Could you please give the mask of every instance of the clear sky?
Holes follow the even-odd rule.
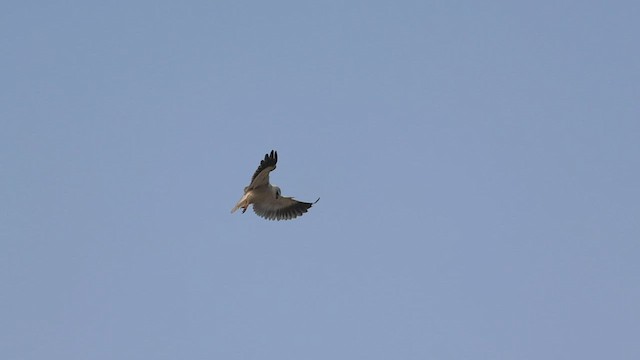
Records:
[[[0,5],[0,359],[57,359],[640,359],[640,3],[636,1],[238,1],[11,1]],[[322,198],[303,218],[270,223],[251,212],[229,214],[265,153],[277,149],[280,163],[270,179],[287,195],[306,201]]]

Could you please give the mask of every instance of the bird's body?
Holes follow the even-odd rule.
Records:
[[[231,211],[233,213],[242,207],[244,213],[248,209],[249,205],[253,205],[254,212],[258,215],[266,219],[273,220],[287,220],[295,218],[302,215],[308,211],[319,199],[312,203],[301,202],[289,197],[281,196],[280,187],[269,184],[269,173],[276,169],[277,157],[277,152],[272,150],[270,154],[266,154],[255,172],[249,185],[244,190],[244,194],[240,200]]]

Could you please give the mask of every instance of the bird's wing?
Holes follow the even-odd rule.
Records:
[[[319,199],[312,203],[298,201],[290,197],[283,197],[281,196],[276,199],[271,197],[262,199],[254,203],[253,206],[254,211],[257,215],[269,220],[290,220],[302,215],[308,211]]]
[[[277,157],[277,151],[272,150],[270,154],[265,154],[264,160],[261,160],[260,164],[255,172],[252,177],[250,185],[246,189],[245,187],[245,192],[250,189],[254,189],[261,186],[269,184],[269,173],[276,169]]]

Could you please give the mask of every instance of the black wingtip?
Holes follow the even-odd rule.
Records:
[[[261,160],[259,165],[257,169],[254,173],[251,180],[253,182],[258,175],[267,167],[271,167],[275,168],[277,161],[277,153],[275,150],[271,150],[271,152],[266,154],[265,155],[263,160]]]
[[[275,165],[277,162],[277,153],[275,150],[271,150],[271,152],[266,154],[265,155],[264,159],[261,163],[265,165],[266,166],[271,165]]]
[[[265,161],[269,161],[272,160],[275,162],[277,162],[277,151],[273,150],[270,151],[272,152],[265,154]]]

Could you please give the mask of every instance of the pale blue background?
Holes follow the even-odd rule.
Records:
[[[0,122],[0,359],[49,359],[640,359],[640,2],[608,1],[172,1],[5,1],[0,7]],[[288,222],[268,222],[252,214],[229,214],[264,154],[273,148],[280,152],[279,167],[271,178],[288,195],[319,203],[304,217]]]

